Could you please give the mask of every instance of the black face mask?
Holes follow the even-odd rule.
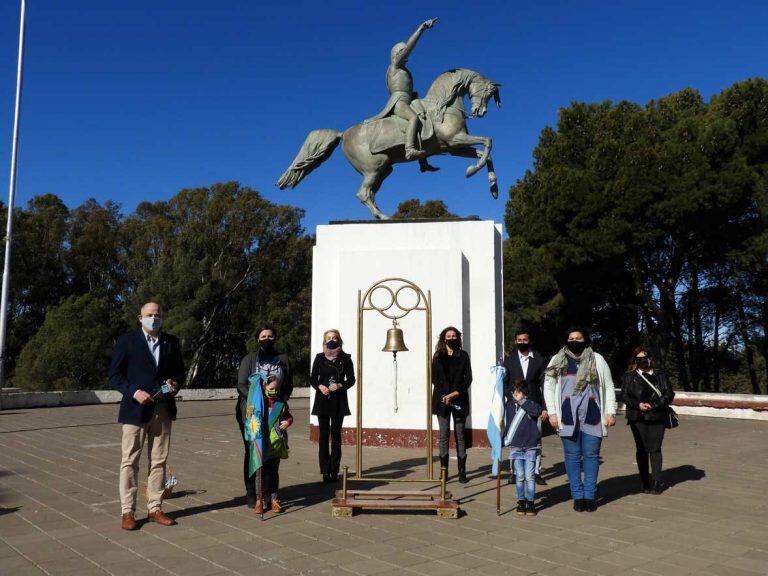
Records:
[[[650,359],[647,357],[642,357],[640,358],[636,358],[636,364],[637,368],[642,369],[646,369],[650,368]]]
[[[334,350],[338,348],[339,347],[339,343],[337,341],[333,340],[328,340],[330,341],[326,342],[326,347],[330,350]]]
[[[575,355],[580,355],[584,350],[587,346],[587,342],[572,341],[568,341],[566,345],[569,351]]]
[[[273,354],[275,347],[275,340],[271,339],[266,339],[268,340],[263,340],[259,341],[259,345],[262,352],[266,354]]]
[[[530,343],[517,343],[516,346],[518,350],[519,351],[524,353],[530,350]]]
[[[459,342],[458,340],[445,340],[445,342],[446,346],[452,350],[456,350],[460,347]]]

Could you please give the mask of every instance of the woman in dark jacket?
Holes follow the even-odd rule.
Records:
[[[628,370],[622,380],[622,398],[626,406],[626,416],[636,444],[636,459],[639,471],[642,492],[660,494],[665,487],[661,479],[662,459],[661,449],[667,422],[669,418],[669,406],[674,397],[674,392],[668,379],[664,373],[654,369],[652,357],[644,347],[637,347],[630,357]]]
[[[243,357],[239,367],[237,383],[238,399],[236,410],[236,418],[244,445],[243,478],[246,490],[246,500],[248,507],[254,507],[257,501],[255,475],[249,476],[249,448],[243,434],[243,425],[249,388],[249,376],[258,371],[262,371],[277,377],[281,398],[287,402],[293,390],[293,383],[291,367],[287,355],[279,353],[276,346],[277,332],[275,327],[269,324],[265,324],[257,330],[258,350],[250,353]]]
[[[471,362],[468,353],[461,348],[461,335],[457,328],[449,326],[440,333],[432,362],[432,413],[437,416],[440,431],[439,450],[441,466],[448,469],[450,428],[450,419],[452,414],[454,423],[454,433],[457,449],[459,476],[459,483],[466,483],[466,450],[464,434],[466,417],[469,411],[469,390],[472,380]]]
[[[317,416],[319,425],[319,463],[324,482],[337,482],[341,458],[341,435],[343,419],[350,414],[347,392],[355,383],[354,369],[350,355],[342,350],[343,341],[338,330],[330,329],[323,334],[323,352],[317,354],[313,362],[310,378],[310,384],[316,391],[311,414]],[[330,455],[329,452],[329,436],[330,438]]]

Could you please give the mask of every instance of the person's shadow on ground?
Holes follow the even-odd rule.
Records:
[[[599,481],[597,489],[598,497],[598,505],[602,506],[626,496],[641,492],[638,474],[634,473],[628,475],[612,477]],[[667,485],[668,490],[679,484],[689,481],[697,481],[703,479],[706,475],[704,470],[699,469],[692,465],[682,465],[662,471],[662,476]],[[571,500],[570,486],[566,484],[543,490],[539,495],[542,507],[550,507]]]
[[[368,468],[364,468],[363,473],[364,476],[373,480],[377,477],[384,478],[402,478],[411,474],[417,469],[422,468],[426,473],[427,460],[424,456],[420,458],[410,458]],[[439,476],[439,461],[435,460],[435,473]]]

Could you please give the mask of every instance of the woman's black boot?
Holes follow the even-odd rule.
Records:
[[[448,478],[448,471],[449,455],[443,455],[445,456],[440,456],[440,462],[441,470],[443,467],[446,471],[446,481]]]
[[[468,481],[466,474],[466,464],[467,456],[459,457],[458,460],[459,482],[463,484],[467,483]]]

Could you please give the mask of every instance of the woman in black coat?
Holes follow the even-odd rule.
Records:
[[[636,459],[639,471],[642,492],[660,494],[665,487],[661,479],[662,459],[661,449],[669,416],[669,406],[674,398],[674,392],[668,379],[664,373],[654,369],[652,357],[644,347],[637,347],[630,357],[628,371],[624,375],[622,385],[622,398],[626,406],[626,417],[632,431],[636,446]]]
[[[342,350],[343,341],[338,330],[330,329],[323,334],[323,352],[317,354],[313,362],[310,378],[310,384],[316,391],[311,414],[317,416],[319,425],[319,463],[324,482],[337,482],[341,458],[341,435],[343,419],[350,414],[347,392],[355,383],[354,369],[350,355]]]
[[[450,420],[453,415],[455,438],[457,449],[459,476],[459,483],[466,483],[466,450],[464,434],[466,417],[469,410],[469,390],[472,380],[471,362],[468,353],[461,348],[461,334],[456,328],[449,326],[440,333],[432,362],[432,414],[437,416],[440,431],[439,450],[441,466],[448,469],[450,428]]]

